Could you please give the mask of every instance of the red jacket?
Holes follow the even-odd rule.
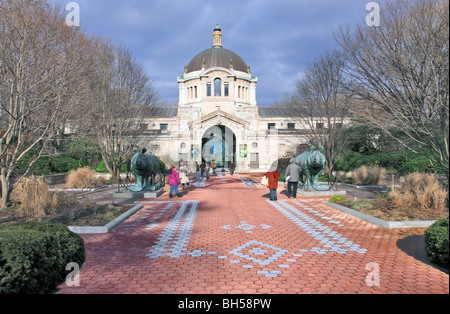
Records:
[[[278,179],[280,175],[279,171],[278,170],[274,172],[268,172],[265,174],[268,179],[269,183],[268,186],[269,189],[277,189],[278,187]]]

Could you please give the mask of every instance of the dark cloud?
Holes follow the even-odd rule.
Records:
[[[224,47],[238,53],[251,67],[253,74],[258,76],[257,99],[259,105],[271,105],[274,101],[282,99],[286,93],[292,92],[296,80],[314,58],[328,50],[333,50],[337,46],[332,34],[340,25],[360,23],[365,14],[365,7],[369,0],[251,0],[243,1],[231,0],[227,1],[209,0],[153,0],[149,1],[139,0],[126,1],[110,0],[77,0],[80,6],[82,27],[90,34],[100,37],[111,37],[114,43],[127,45],[145,68],[164,100],[171,104],[177,102],[178,94],[177,76],[182,74],[184,66],[198,53],[212,46],[212,31],[217,23],[222,27]],[[71,1],[53,0],[50,3],[65,5]]]

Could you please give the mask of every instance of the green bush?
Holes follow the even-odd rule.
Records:
[[[81,167],[85,166],[85,164],[82,160],[78,160],[71,157],[60,155],[55,155],[50,158],[50,165],[52,173],[67,173],[70,171],[75,170]]]
[[[36,161],[34,165],[30,168],[30,174],[38,176],[48,175],[58,173],[68,173],[69,171],[79,169],[77,168],[86,166],[86,162],[81,159],[77,159],[70,156],[64,155],[53,155],[51,156],[45,156]],[[32,150],[25,155],[17,164],[15,171],[19,174],[24,173],[28,167],[28,166],[31,161],[39,152]]]
[[[409,160],[399,167],[399,172],[402,174],[413,173],[417,172],[424,173],[431,173],[435,172],[435,171],[430,162],[429,159],[423,156],[419,156],[417,157]],[[441,173],[443,172],[439,170],[441,169],[435,169],[439,172]]]
[[[441,168],[434,169],[427,158],[421,155],[408,151],[395,151],[393,152],[380,152],[369,155],[355,152],[350,152],[343,155],[337,160],[334,170],[343,171],[352,171],[361,167],[364,166],[368,167],[375,166],[384,168],[390,171],[396,171],[402,174],[412,173],[416,172],[427,173],[435,172],[440,173],[444,173]]]
[[[433,224],[430,228],[427,229],[424,235],[425,242],[426,248],[426,252],[429,259],[431,261],[444,266],[449,267],[449,218],[445,218],[447,219],[442,219]]]
[[[373,200],[361,200],[353,202],[351,208],[355,210],[360,211],[366,209],[370,209],[373,205]]]
[[[95,169],[96,172],[99,173],[109,173],[109,172],[106,167],[105,162],[102,160],[97,166]],[[122,173],[126,173],[129,169],[130,171],[129,166],[131,159],[129,159],[121,166],[120,171]]]
[[[68,230],[66,226],[59,224],[30,222],[0,227],[0,294],[38,294],[51,292],[67,277],[66,265],[72,262],[76,263],[81,267],[85,260],[85,248],[82,238]]]
[[[109,172],[106,168],[105,163],[103,160],[101,161],[100,162],[95,169],[96,172],[99,173],[109,173]]]
[[[48,157],[41,157],[40,159],[35,162],[31,168],[29,173],[38,176],[48,175],[51,174],[49,159]],[[25,154],[24,156],[17,164],[15,170],[16,174],[22,174],[25,172],[29,165],[31,161],[34,157],[38,155],[38,151],[32,150]]]
[[[83,166],[95,167],[100,161],[102,159],[100,149],[98,145],[94,139],[86,137],[78,138],[70,142],[70,147],[68,152],[68,156],[80,161],[83,163]]]
[[[330,203],[341,204],[347,202],[347,198],[343,195],[334,195],[330,197],[328,201]]]

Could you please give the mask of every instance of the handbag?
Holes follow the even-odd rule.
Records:
[[[268,179],[266,176],[264,176],[261,181],[261,185],[266,186],[268,186],[268,182],[269,184]]]
[[[170,186],[167,182],[164,187],[164,191],[167,192],[171,191],[170,190]]]

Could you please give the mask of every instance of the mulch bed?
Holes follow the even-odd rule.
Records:
[[[376,200],[354,201],[347,202],[342,205],[353,209],[374,217],[387,221],[408,221],[431,220],[438,220],[442,218],[446,218],[450,215],[448,209],[436,210],[438,209],[424,209],[416,207],[396,207],[390,199],[377,199]]]
[[[93,205],[88,207],[82,208],[78,206],[74,206],[61,209],[55,214],[39,218],[22,216],[18,213],[17,206],[13,206],[12,208],[4,209],[0,209],[0,225],[11,224],[35,220],[59,223],[69,226],[103,226],[121,215],[133,207],[133,205]]]

